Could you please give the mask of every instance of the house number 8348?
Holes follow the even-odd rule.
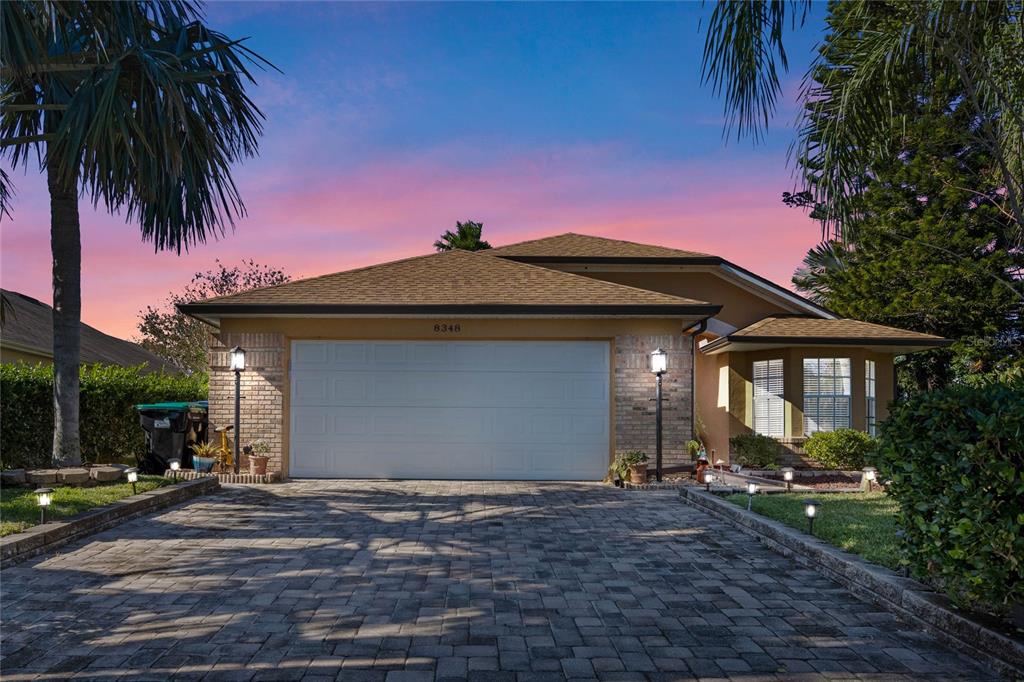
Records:
[[[457,323],[438,323],[434,325],[433,329],[435,333],[461,333],[461,324]]]

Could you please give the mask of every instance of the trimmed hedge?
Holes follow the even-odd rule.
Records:
[[[142,403],[170,401],[203,400],[207,394],[206,375],[185,376],[159,373],[143,374],[140,369],[116,366],[90,365],[80,369],[80,433],[83,461],[121,461],[145,452],[144,434],[133,406]],[[0,366],[0,469],[50,467],[53,435],[53,366],[15,363]]]
[[[741,434],[730,438],[731,451],[735,454],[737,462],[742,466],[754,469],[770,469],[775,468],[781,445],[778,440],[769,436],[753,433],[748,434]]]
[[[917,576],[943,590],[959,605],[1001,615],[1024,603],[1024,382],[976,387],[962,386],[921,394],[894,406],[882,428],[881,442],[876,459],[883,480],[892,479],[886,490],[900,504],[899,524],[904,532],[902,562]]]
[[[852,429],[840,429],[832,432],[815,432],[806,441],[804,446],[808,456],[828,469],[861,470],[877,448],[877,441],[866,433]]]

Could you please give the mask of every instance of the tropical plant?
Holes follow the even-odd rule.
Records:
[[[1024,111],[1024,4],[1016,0],[997,0],[981,3],[919,2],[912,0],[852,0],[829,3],[830,42],[843,45],[849,56],[843,68],[830,71],[823,80],[814,71],[826,57],[823,49],[804,82],[800,97],[806,107],[792,155],[801,162],[801,180],[822,210],[825,235],[849,241],[849,219],[858,213],[853,196],[872,159],[905,125],[907,118],[897,114],[908,92],[916,92],[922,75],[935,79],[949,79],[964,96],[959,104],[977,123],[970,131],[980,145],[990,150],[1006,202],[1006,211],[1015,224],[1014,243],[1021,245],[1024,220]],[[786,28],[804,24],[811,6],[810,0],[752,0],[716,3],[708,24],[703,59],[703,77],[724,100],[727,117],[726,132],[761,139],[782,92],[780,73],[789,69],[783,38]]]
[[[648,462],[648,456],[643,452],[639,450],[632,450],[618,455],[617,455],[612,464],[609,471],[613,478],[617,477],[621,480],[628,480],[630,476],[630,469],[640,464]]]
[[[434,248],[438,251],[447,251],[455,249],[474,251],[490,249],[491,245],[481,239],[483,224],[471,221],[457,222],[455,231],[448,230],[444,232],[438,240],[434,242]]]
[[[777,459],[781,445],[778,440],[769,436],[753,433],[736,435],[730,438],[729,442],[737,463],[745,467],[756,469],[775,469]]]
[[[220,450],[219,446],[211,442],[196,442],[191,445],[190,448],[195,456],[207,458],[215,458],[220,454]]]
[[[805,442],[804,446],[808,456],[826,468],[844,470],[861,470],[871,458],[877,447],[876,439],[864,432],[853,429],[839,429],[831,432],[814,432]]]
[[[136,341],[145,348],[186,372],[200,372],[206,369],[207,338],[211,330],[207,325],[178,311],[176,305],[289,282],[292,278],[281,269],[255,263],[251,260],[242,262],[239,266],[229,268],[217,260],[213,269],[195,273],[190,283],[179,292],[170,293],[161,307],[149,306],[141,312],[138,328],[140,334]]]
[[[691,460],[692,461],[696,460],[701,452],[704,448],[703,444],[698,440],[691,440],[686,443],[686,448]]]
[[[245,82],[254,82],[248,67],[269,63],[237,41],[207,27],[197,6],[186,0],[102,2],[9,0],[0,4],[0,102],[0,155],[25,168],[34,158],[46,173],[50,198],[53,277],[54,434],[52,452],[55,462],[73,464],[81,461],[78,394],[81,244],[78,199],[82,192],[95,204],[138,224],[144,238],[159,250],[187,248],[222,234],[245,209],[230,172],[232,164],[255,154],[264,116],[245,93]],[[8,211],[11,192],[8,176],[0,177],[0,214]]]

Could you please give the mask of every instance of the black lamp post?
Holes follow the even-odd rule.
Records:
[[[667,369],[667,353],[659,347],[650,354],[650,371],[655,374],[656,378],[656,478],[658,482],[662,482],[662,378]]]
[[[241,373],[245,368],[245,351],[241,347],[237,346],[230,350],[230,369],[235,373],[235,393],[234,426],[234,473],[238,474],[240,470],[240,381]]]

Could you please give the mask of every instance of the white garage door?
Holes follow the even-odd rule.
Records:
[[[607,471],[609,447],[609,345],[605,342],[442,341],[297,341],[292,343],[291,374],[290,475],[295,477],[598,480]]]

